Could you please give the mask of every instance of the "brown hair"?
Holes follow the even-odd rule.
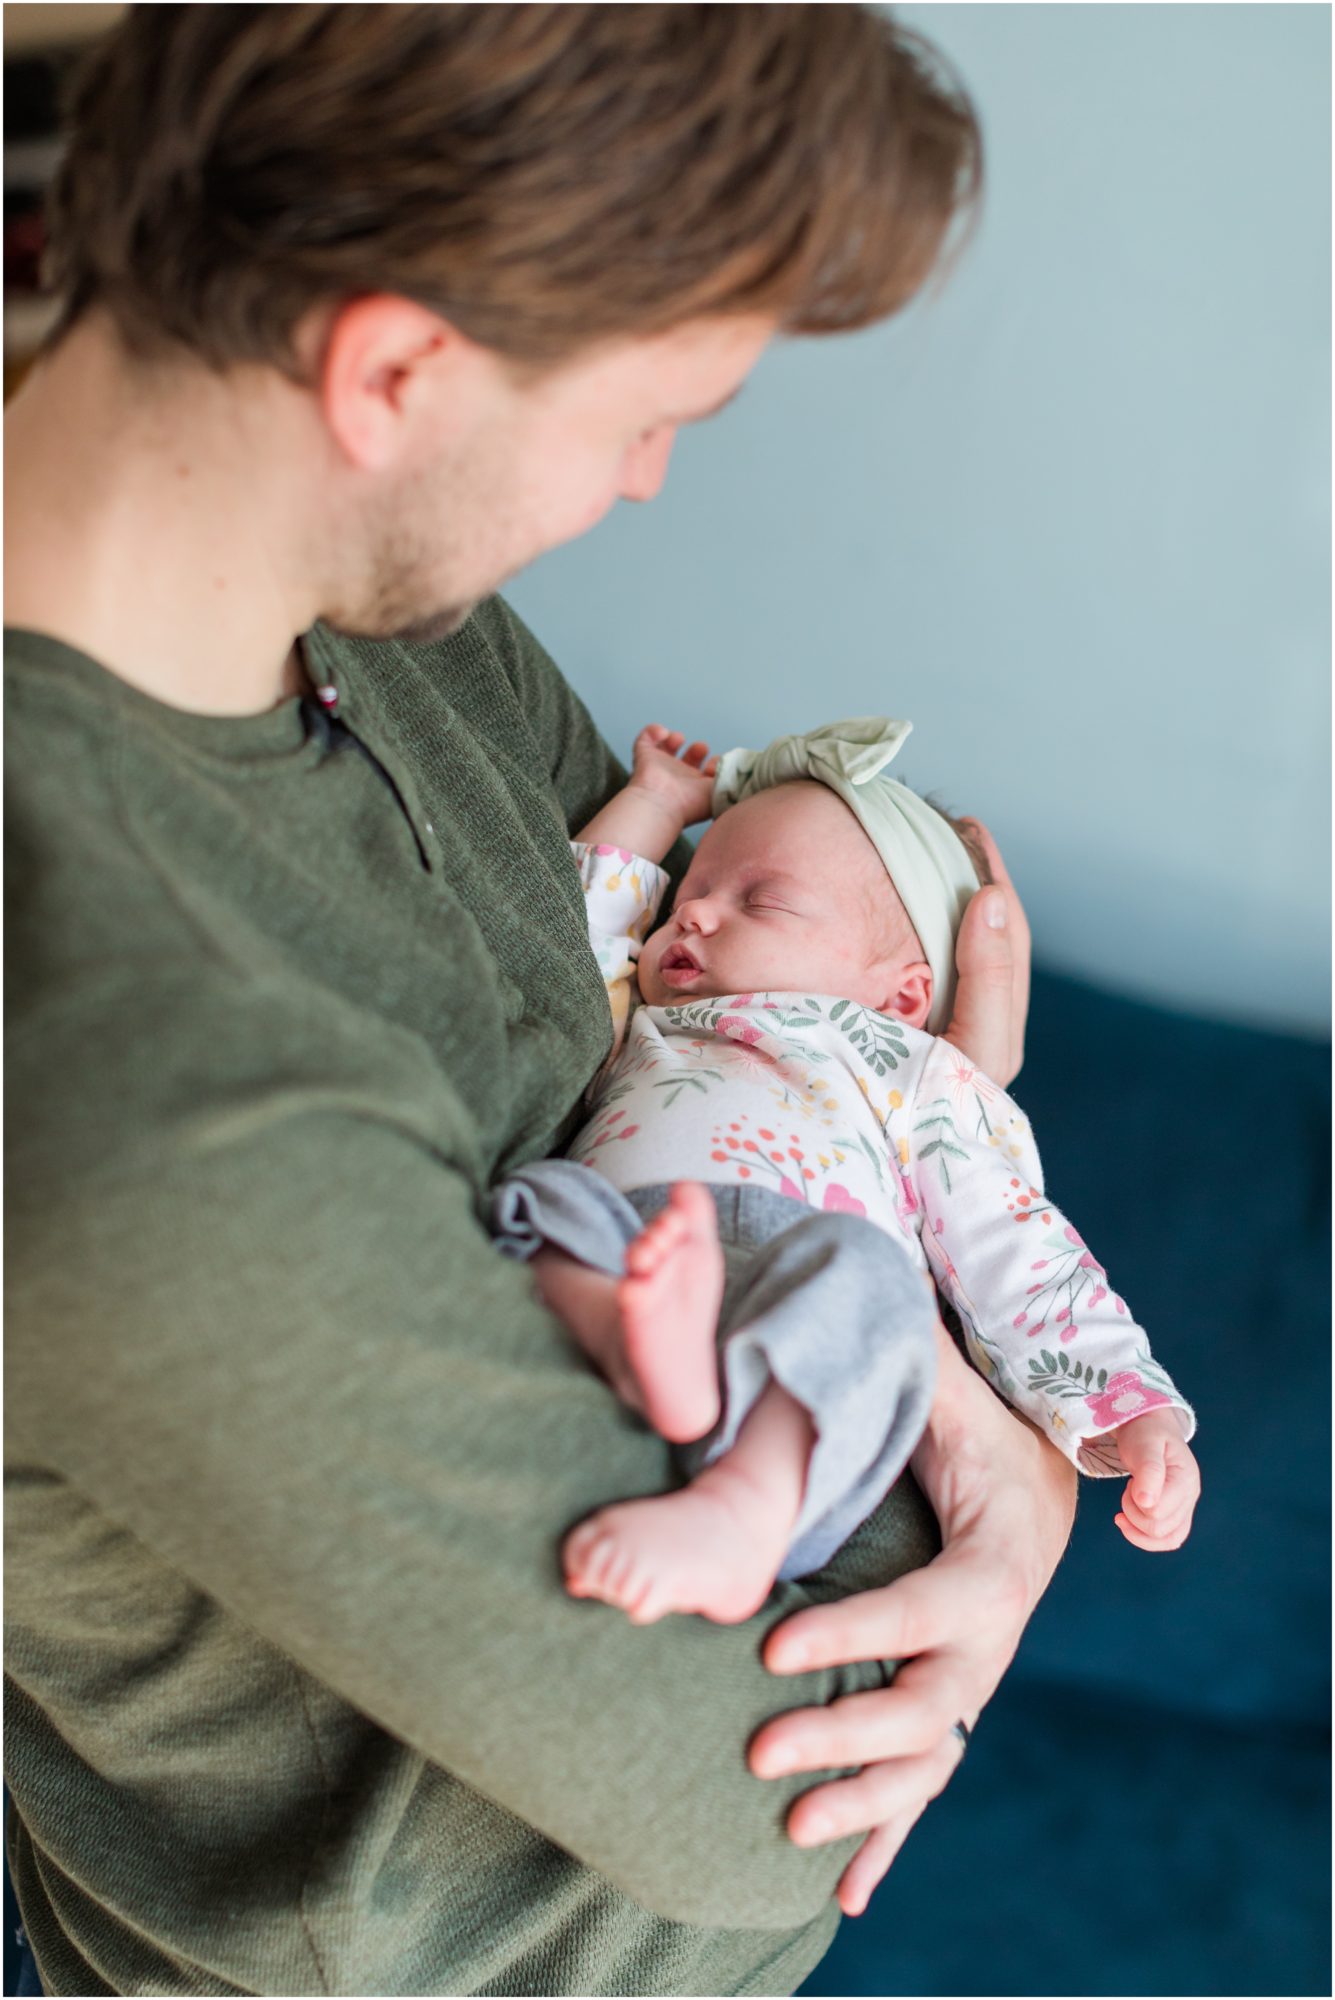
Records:
[[[297,373],[291,333],[311,306],[381,291],[412,297],[513,361],[545,368],[606,337],[654,334],[701,315],[761,312],[798,334],[856,329],[896,311],[945,260],[954,223],[973,214],[982,181],[980,131],[967,97],[929,45],[878,11],[855,5],[194,5],[137,5],[92,55],[73,100],[70,144],[50,200],[51,276],[64,299],[56,340],[93,304],[106,308],[130,351],[150,355],[175,341],[215,367],[252,360]]]
[[[994,879],[986,850],[972,821],[953,817],[931,799],[926,799],[926,803],[951,827],[968,854],[981,886],[990,886]]]

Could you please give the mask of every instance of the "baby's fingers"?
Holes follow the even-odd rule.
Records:
[[[1150,1553],[1171,1552],[1177,1550],[1186,1540],[1190,1527],[1190,1520],[1181,1523],[1168,1533],[1155,1532],[1152,1536],[1133,1525],[1124,1512],[1116,1515],[1116,1524],[1126,1539],[1134,1546]]]
[[[1150,1510],[1156,1507],[1163,1492],[1166,1477],[1168,1439],[1162,1435],[1142,1435],[1144,1426],[1133,1424],[1127,1426],[1121,1445],[1122,1454],[1132,1478],[1127,1491],[1143,1509]]]
[[[707,743],[696,741],[689,745],[682,754],[682,761],[699,770],[710,755]]]
[[[1124,1490],[1122,1511],[1116,1517],[1117,1524],[1126,1538],[1136,1546],[1153,1551],[1171,1550],[1181,1546],[1189,1530],[1199,1487],[1198,1481],[1188,1477],[1184,1468],[1170,1465],[1164,1493],[1153,1508],[1145,1508],[1137,1502],[1134,1479]]]

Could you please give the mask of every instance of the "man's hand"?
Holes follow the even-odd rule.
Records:
[[[1024,912],[990,832],[977,819],[972,821],[989,858],[994,883],[973,896],[962,922],[956,944],[958,983],[952,1020],[942,1034],[992,1079],[1007,1087],[1022,1067],[1030,978],[1030,931]]]
[[[1025,1421],[1005,1409],[939,1326],[939,1386],[928,1428],[910,1463],[942,1527],[943,1551],[931,1564],[884,1587],[797,1613],[775,1630],[764,1649],[765,1664],[777,1674],[877,1658],[903,1660],[891,1687],[779,1716],[758,1731],[748,1750],[749,1767],[759,1777],[860,1765],[856,1776],[816,1786],[799,1799],[787,1817],[789,1836],[800,1845],[818,1845],[867,1828],[872,1832],[841,1878],[837,1897],[846,1915],[860,1914],[925,1805],[944,1788],[962,1756],[955,1721],[972,1725],[1008,1667],[1027,1622],[1065,1548],[1074,1514],[1076,1476],[1070,1464]]]

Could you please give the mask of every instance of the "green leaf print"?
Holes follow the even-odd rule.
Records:
[[[908,1049],[899,1025],[887,1017],[844,1000],[837,1003],[830,1011],[829,1018],[858,1050],[877,1076],[882,1078],[908,1059]]]
[[[657,1080],[652,1087],[669,1093],[663,1100],[664,1108],[670,1108],[685,1088],[694,1088],[703,1094],[707,1093],[707,1085],[703,1078],[709,1078],[716,1082],[722,1082],[722,1073],[714,1069],[704,1069],[692,1074],[680,1075]]]
[[[948,1194],[953,1191],[947,1158],[968,1159],[967,1151],[957,1143],[958,1134],[948,1099],[940,1098],[923,1108],[929,1113],[913,1127],[915,1134],[935,1131],[937,1136],[917,1148],[919,1159],[925,1159],[935,1154],[940,1155],[938,1163],[942,1181]]]
[[[885,1184],[883,1159],[870,1144],[864,1134],[858,1132],[856,1136],[860,1145],[870,1161],[876,1174],[878,1186],[883,1189]]]
[[[1065,1351],[1055,1358],[1049,1350],[1045,1350],[1029,1361],[1029,1388],[1063,1399],[1083,1398],[1096,1389],[1100,1390],[1106,1386],[1107,1370],[1102,1369],[1096,1374],[1092,1365],[1072,1361]]]

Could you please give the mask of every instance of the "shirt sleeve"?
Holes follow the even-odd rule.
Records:
[[[477,623],[520,700],[533,735],[541,748],[570,832],[583,828],[627,781],[629,773],[600,734],[586,706],[539,641],[513,609],[499,596],[487,600],[474,615]],[[666,876],[676,882],[689,865],[693,847],[683,835],[665,859]]]
[[[938,1039],[925,1061],[909,1120],[909,1167],[921,1213],[922,1242],[936,1281],[958,1312],[972,1360],[1013,1407],[1032,1419],[1081,1471],[1097,1476],[1122,1476],[1125,1470],[1110,1431],[1155,1407],[1173,1407],[1184,1417],[1188,1438],[1195,1433],[1195,1414],[1150,1351],[1149,1342],[1082,1235],[1047,1196],[1029,1122],[1007,1093],[976,1069],[949,1043]]]
[[[621,1049],[628,1019],[637,997],[636,963],[670,882],[665,868],[626,849],[602,843],[594,845],[571,841],[584,893],[590,940],[606,986],[614,1027],[613,1046],[607,1061],[612,1062]]]
[[[77,1081],[79,1145],[60,1148],[14,1107],[19,1162],[12,1177],[6,1418],[30,1462],[45,1464],[229,1613],[354,1707],[666,1917],[689,1924],[788,1930],[825,1908],[857,1839],[805,1852],[787,1840],[783,1815],[812,1777],[761,1783],[744,1766],[746,1742],[772,1714],[885,1684],[875,1662],[777,1680],[760,1664],[760,1641],[778,1618],[814,1600],[806,1586],[778,1585],[760,1615],[734,1628],[683,1617],[640,1629],[609,1607],[572,1601],[563,1588],[557,1553],[564,1532],[597,1506],[672,1484],[668,1448],[614,1400],[537,1300],[527,1272],[495,1254],[479,1221],[467,1130],[440,1070],[404,1036],[369,1045],[356,1019],[323,1018],[319,1035],[285,990],[190,969],[142,991],[136,1046],[172,1049],[171,1061],[109,1062],[84,1008],[71,1005],[44,1030],[43,1056]],[[925,1558],[919,1547],[897,1564],[882,1548],[882,1578]]]

